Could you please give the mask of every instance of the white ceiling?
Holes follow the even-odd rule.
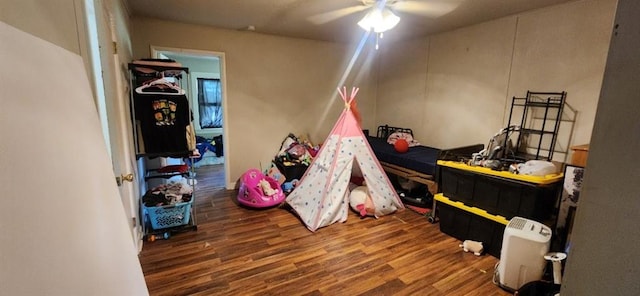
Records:
[[[352,42],[365,32],[356,25],[366,12],[361,0],[179,0],[126,0],[133,16],[143,16],[235,30],[245,30],[252,25],[256,32],[284,36],[317,40],[344,42]],[[402,19],[397,27],[387,32],[384,37],[392,40],[423,36],[446,31],[531,10],[575,0],[403,0],[386,0],[396,2],[392,7]],[[317,19],[323,19],[327,12],[334,16],[341,15],[347,12],[352,12],[340,18],[319,24]],[[411,9],[420,6],[421,10]]]

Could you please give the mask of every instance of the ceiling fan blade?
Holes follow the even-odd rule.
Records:
[[[430,0],[426,1],[399,1],[393,4],[392,8],[397,11],[420,15],[430,17],[438,17],[446,14],[452,11],[459,6],[462,0]]]
[[[367,9],[369,7],[362,5],[353,6],[332,11],[311,16],[307,18],[311,23],[318,25],[327,23],[348,15],[354,13]]]

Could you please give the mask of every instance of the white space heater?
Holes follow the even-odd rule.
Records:
[[[505,228],[501,251],[500,261],[497,269],[498,275],[499,285],[505,289],[515,291],[528,282],[536,281],[541,279],[546,265],[545,256],[549,249],[552,233],[550,228],[545,225],[538,222],[520,217],[513,217]]]

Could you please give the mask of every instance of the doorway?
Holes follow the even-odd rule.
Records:
[[[187,92],[194,119],[194,128],[199,150],[201,157],[194,159],[192,165],[197,168],[202,166],[217,165],[224,165],[224,184],[218,184],[229,189],[229,166],[228,162],[229,156],[225,143],[227,142],[227,103],[225,73],[225,60],[224,53],[209,51],[151,46],[151,56],[155,58],[172,59],[189,69],[189,79],[186,79],[184,88]]]

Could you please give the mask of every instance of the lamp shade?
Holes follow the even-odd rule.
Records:
[[[397,25],[401,19],[396,15],[389,9],[385,7],[381,8],[377,7],[373,7],[358,23],[359,26],[365,30],[369,31],[373,30],[374,32],[379,33],[384,32],[391,29]]]

